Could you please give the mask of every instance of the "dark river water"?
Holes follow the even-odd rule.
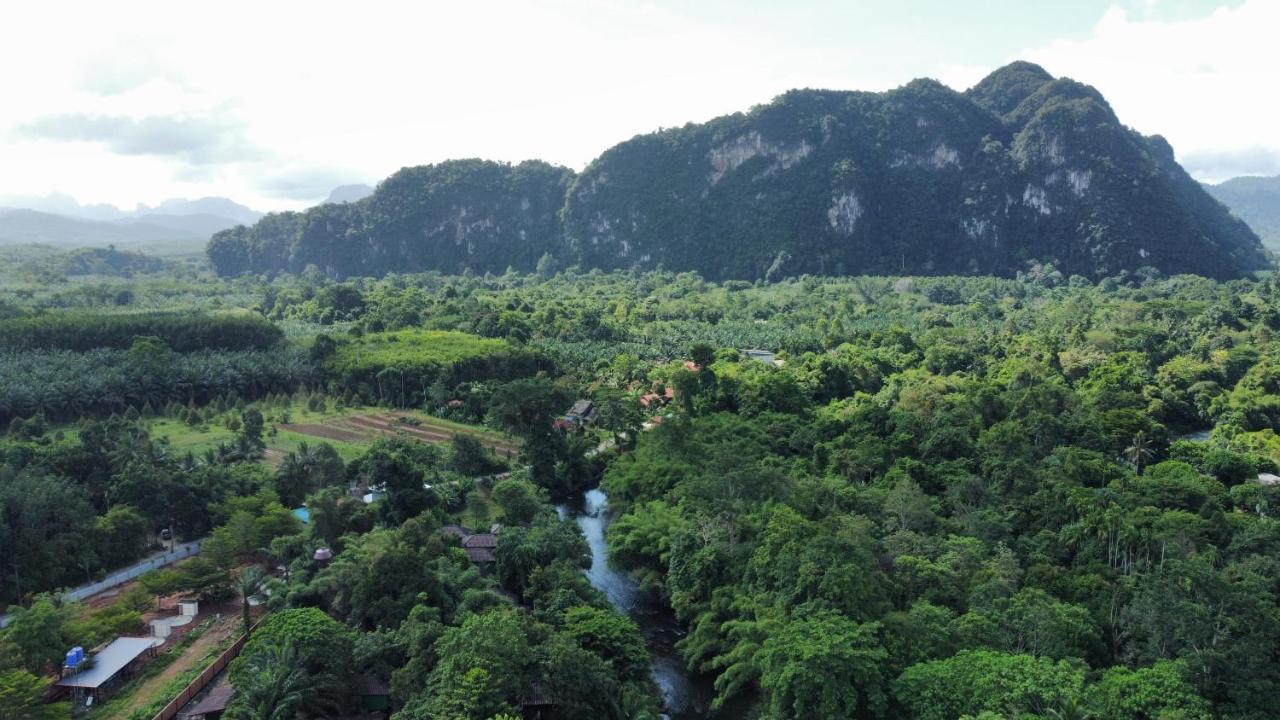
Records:
[[[714,693],[710,677],[692,676],[685,668],[674,645],[683,635],[683,630],[669,609],[653,594],[641,590],[630,576],[609,566],[606,555],[605,532],[609,521],[606,494],[598,489],[585,492],[580,506],[561,505],[557,508],[562,517],[573,517],[582,529],[590,546],[592,562],[588,575],[593,585],[604,593],[613,604],[636,621],[648,645],[652,658],[653,677],[662,694],[667,715],[674,720],[691,720],[696,718],[737,717],[733,710],[727,708],[723,713],[713,716],[708,709]]]
[[[1177,436],[1174,440],[1189,440],[1193,441],[1206,442],[1210,440],[1213,427],[1193,431],[1188,433]]]

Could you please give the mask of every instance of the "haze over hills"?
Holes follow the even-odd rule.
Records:
[[[169,199],[152,208],[142,204],[129,215],[145,219],[157,216],[199,216],[220,217],[238,224],[250,224],[263,217],[262,213],[223,197],[205,197],[193,200],[183,199]]]
[[[207,197],[196,199],[174,198],[165,200],[154,206],[139,203],[132,211],[107,204],[82,204],[68,194],[52,193],[44,196],[0,196],[0,208],[25,209],[84,220],[119,221],[135,220],[155,215],[177,216],[206,215],[223,217],[236,223],[253,223],[262,217],[262,213],[223,197]]]
[[[374,187],[364,184],[352,184],[337,187],[331,192],[324,203],[340,203],[355,202],[371,195],[374,191]]]
[[[1097,89],[1068,79],[1056,79],[1036,65],[1020,62],[1001,68],[963,94],[931,80],[918,80],[886,93],[796,89],[748,112],[634,137],[609,149],[580,173],[538,162],[509,165],[469,159],[401,170],[359,202],[270,215],[251,228],[236,228],[214,235],[208,250],[219,273],[299,271],[311,263],[336,276],[419,270],[499,272],[509,266],[528,271],[547,252],[562,263],[602,268],[655,267],[697,271],[711,278],[764,278],[807,273],[1014,274],[1036,263],[1052,263],[1059,271],[1097,278],[1149,266],[1166,273],[1193,272],[1226,279],[1268,266],[1259,238],[1185,173],[1162,137],[1144,137],[1124,126]]]
[[[193,249],[206,242],[212,234],[239,224],[256,222],[263,214],[225,198],[168,199],[153,207],[141,204],[132,210],[124,210],[111,205],[82,205],[68,195],[53,194],[43,197],[0,197],[0,244],[43,244],[58,247],[104,247],[108,245],[132,246],[165,244],[171,246],[191,245]]]
[[[104,204],[82,205],[69,195],[55,193],[45,196],[0,197],[0,245],[25,244],[40,244],[63,248],[121,246],[128,247],[164,245],[171,247],[190,245],[191,250],[200,250],[213,234],[243,224],[252,224],[263,218],[263,213],[224,197],[207,197],[195,199],[168,199],[154,206],[140,204],[131,211]],[[336,188],[329,196],[359,199],[373,190],[366,185],[349,185]]]
[[[25,209],[8,209],[0,213],[0,245],[39,244],[63,248],[119,246],[133,246],[164,243],[184,243],[197,244],[207,239],[209,235],[147,222],[115,222],[80,219]]]
[[[1280,252],[1280,176],[1268,177],[1239,177],[1214,185],[1206,185],[1206,190],[1249,224],[1271,251]]]

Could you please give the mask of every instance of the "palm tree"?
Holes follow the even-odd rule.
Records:
[[[1140,473],[1142,466],[1153,458],[1155,454],[1152,439],[1148,437],[1145,431],[1140,430],[1134,436],[1129,447],[1124,450],[1126,458],[1134,468],[1135,473]]]
[[[264,645],[243,659],[246,663],[235,679],[235,694],[226,714],[228,720],[293,720],[298,717],[328,717],[336,707],[337,683],[331,674],[309,672],[290,641],[280,646]]]
[[[557,465],[556,474],[562,484],[562,491],[569,493],[591,486],[595,470],[593,462],[589,456],[594,452],[595,441],[584,435],[573,435],[567,441],[564,456]]]
[[[1047,711],[1046,717],[1052,720],[1092,720],[1095,716],[1093,712],[1087,709],[1075,698],[1066,698],[1059,702],[1057,706]]]
[[[296,493],[296,497],[285,497],[285,502],[300,502],[318,488],[317,480],[319,464],[318,446],[314,446],[302,441],[297,448],[286,455],[277,469],[277,477],[284,481],[282,485]],[[290,493],[281,491],[282,496]]]
[[[238,575],[236,582],[236,587],[242,599],[242,618],[245,635],[249,633],[251,627],[250,604],[250,599],[261,591],[265,583],[266,576],[261,567],[255,565],[244,569]]]

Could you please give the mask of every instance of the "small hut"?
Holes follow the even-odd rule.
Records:
[[[497,545],[497,535],[490,533],[479,533],[466,536],[461,539],[461,544],[471,562],[483,565],[491,564],[496,562],[495,550]]]
[[[111,642],[95,655],[88,667],[65,676],[57,682],[57,686],[70,689],[78,698],[86,695],[96,701],[100,701],[109,690],[120,684],[135,672],[144,656],[152,655],[155,645],[162,643],[162,639],[147,637],[120,637]]]

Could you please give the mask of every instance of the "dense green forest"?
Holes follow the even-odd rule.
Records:
[[[270,591],[267,616],[229,672],[236,694],[228,718],[341,716],[358,706],[349,689],[368,676],[389,684],[395,718],[490,720],[541,708],[548,718],[657,718],[665,708],[643,627],[590,582],[591,550],[572,516],[575,498],[596,485],[608,495],[607,555],[680,624],[677,661],[715,688],[710,716],[763,718],[1252,720],[1270,717],[1280,677],[1279,487],[1267,478],[1280,464],[1279,284],[1270,276],[1225,282],[1146,269],[1092,280],[1039,264],[1014,277],[790,277],[773,282],[709,281],[694,273],[620,271],[393,275],[333,282],[322,270],[229,280],[154,272],[47,284],[34,277],[0,286],[0,409],[8,432],[0,442],[0,597],[13,619],[0,641],[0,706],[26,708],[66,647],[135,630],[152,594],[181,589],[215,601]],[[432,444],[401,433],[341,453],[319,440],[267,458],[265,443],[298,408],[372,406],[486,426],[519,442],[509,461],[461,435]],[[144,577],[146,592],[94,613],[53,594],[143,557],[171,525],[180,539],[208,538],[198,559]],[[177,451],[158,427],[221,428],[228,439],[202,453]],[[447,528],[484,528],[500,522],[489,564]],[[584,432],[555,422],[578,397],[593,400],[599,416]],[[304,525],[289,510],[304,502],[310,514]],[[775,363],[744,354],[747,348],[775,354]]]
[[[1175,163],[1172,150],[1161,137],[1146,138],[1125,127],[1099,91],[1028,63],[1014,63],[996,71],[963,94],[932,80],[918,80],[885,93],[795,90],[751,111],[638,137],[609,149],[577,177],[565,203],[565,230],[573,260],[590,267],[662,266],[697,271],[710,277],[769,278],[806,273],[1014,274],[1032,262],[1051,263],[1062,271],[1094,278],[1143,267],[1229,278],[1265,264],[1256,236],[1209,196]]]
[[[374,275],[409,270],[499,272],[510,266],[531,271],[542,254],[556,251],[560,233],[557,215],[573,173],[567,169],[532,160],[513,166],[481,160],[456,160],[432,166],[405,168],[383,181],[372,196],[352,203],[324,204],[300,213],[278,213],[269,215],[251,227],[241,226],[214,234],[208,246],[208,255],[217,273],[232,276],[247,272],[298,272],[313,264],[332,276]]]
[[[304,212],[271,214],[253,226],[221,231],[210,240],[207,252],[218,274],[302,272],[309,264],[335,278],[399,272],[527,272],[558,267],[694,270],[709,279],[775,280],[801,274],[1015,275],[1041,264],[1094,279],[1150,267],[1167,274],[1190,272],[1226,280],[1269,265],[1257,235],[1183,170],[1163,137],[1146,137],[1125,126],[1098,90],[1022,61],[997,70],[965,93],[921,79],[883,93],[803,89],[790,91],[749,111],[635,137],[609,148],[580,174],[534,161],[512,166],[470,159],[403,169],[382,182],[371,196],[353,203],[320,205]]]
[[[0,245],[0,280],[20,280],[26,278],[37,278],[43,282],[61,284],[82,276],[97,276],[132,277],[136,275],[163,273],[178,275],[189,269],[193,275],[195,270],[175,262],[139,252],[113,248],[81,248],[62,250],[46,245]]]
[[[61,349],[81,352],[97,348],[130,348],[139,337],[154,338],[178,353],[204,349],[242,350],[271,348],[284,337],[279,329],[259,316],[243,312],[213,314],[194,312],[156,313],[46,312],[18,316],[0,320],[0,349],[10,350]]]

